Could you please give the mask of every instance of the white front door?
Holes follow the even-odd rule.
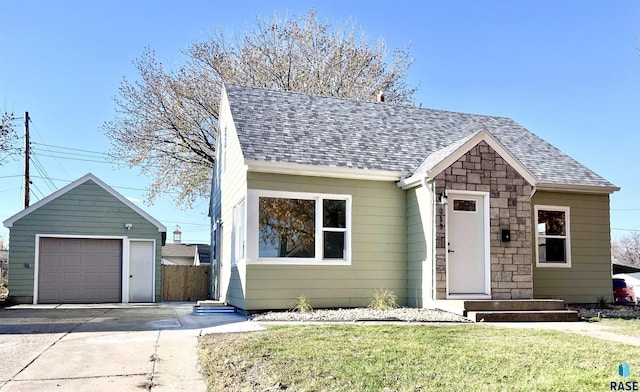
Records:
[[[447,295],[472,298],[483,298],[490,294],[490,261],[488,249],[489,243],[488,194],[477,192],[464,192],[448,191],[447,218],[447,278],[448,284]]]
[[[154,265],[155,261],[154,252],[154,241],[139,241],[131,240],[130,245],[129,287],[129,302],[153,302],[154,290]]]

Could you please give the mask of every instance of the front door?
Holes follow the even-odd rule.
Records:
[[[447,216],[447,267],[448,295],[472,298],[481,298],[490,295],[490,275],[488,246],[489,224],[487,203],[489,195],[485,193],[473,192],[462,192],[448,191]]]
[[[136,241],[132,240],[130,243],[130,257],[129,280],[129,302],[153,302],[154,288],[154,265],[155,261],[154,252],[154,241]]]

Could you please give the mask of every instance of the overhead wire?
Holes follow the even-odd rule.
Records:
[[[32,155],[30,160],[34,165],[35,169],[40,173],[43,178],[45,183],[49,188],[52,192],[55,192],[58,188],[55,184],[51,179],[50,176],[36,155]]]
[[[36,133],[40,140],[44,142],[44,139],[39,132],[37,125],[37,124],[34,123],[32,119],[30,119],[34,129]],[[72,178],[71,177],[64,167],[61,164],[58,160],[54,158],[54,160],[60,169],[66,174],[68,178]],[[31,141],[31,146],[35,145],[39,145],[39,143]],[[46,146],[43,142],[41,145]]]
[[[36,191],[40,194],[40,197],[33,192],[33,195],[37,197],[39,201],[45,197],[44,194],[38,187],[35,183],[32,183],[30,189],[32,189]]]

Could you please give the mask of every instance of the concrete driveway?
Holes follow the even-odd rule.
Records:
[[[198,316],[192,314],[192,304],[181,303],[134,305],[23,305],[0,309],[0,391],[145,391],[206,391],[205,384],[199,372],[197,349],[198,336],[208,333],[253,330],[259,327],[247,322],[245,317],[234,314],[221,314]]]

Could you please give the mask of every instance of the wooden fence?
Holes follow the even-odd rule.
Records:
[[[162,265],[162,301],[189,301],[206,300],[208,296],[210,266]]]

